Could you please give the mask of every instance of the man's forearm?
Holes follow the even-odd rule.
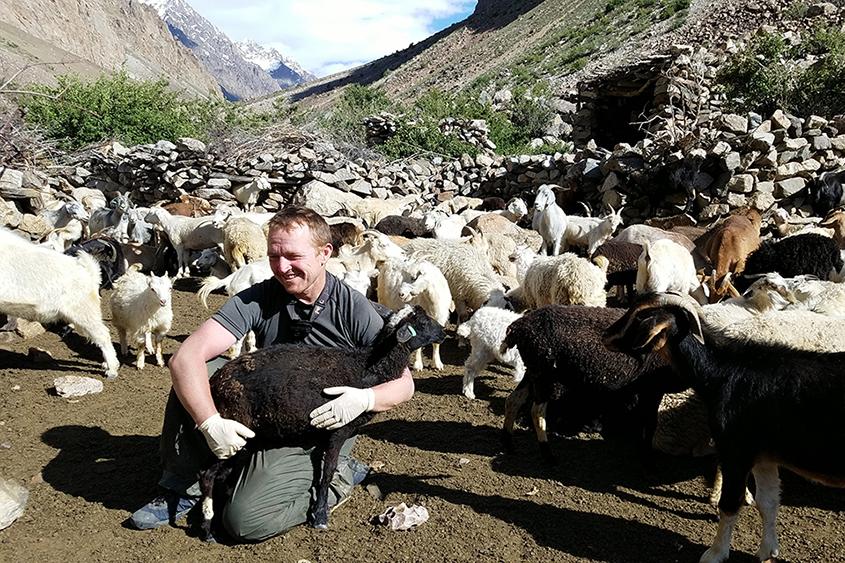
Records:
[[[211,394],[205,363],[199,358],[181,358],[175,356],[171,359],[170,366],[173,389],[183,406],[190,415],[196,424],[200,424],[211,416],[217,413]]]
[[[396,379],[373,387],[374,395],[374,405],[372,409],[373,412],[380,412],[389,410],[399,404],[408,400],[413,396],[414,390],[414,384],[410,370],[406,367],[402,375]]]

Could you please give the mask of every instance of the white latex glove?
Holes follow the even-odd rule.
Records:
[[[373,389],[364,389],[352,387],[341,386],[322,389],[324,394],[340,396],[313,410],[310,414],[311,425],[318,428],[332,430],[342,427],[363,413],[373,409],[375,399]]]
[[[218,413],[211,416],[201,423],[198,428],[203,434],[212,452],[220,459],[225,459],[231,457],[246,444],[246,439],[255,437],[255,433],[244,425],[234,420],[224,418]]]

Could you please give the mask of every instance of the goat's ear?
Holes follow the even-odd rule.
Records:
[[[396,336],[398,342],[403,344],[408,342],[413,336],[416,336],[416,332],[414,328],[409,324],[400,328],[397,332]]]
[[[667,333],[671,323],[670,319],[652,317],[641,323],[632,341],[632,349],[638,351],[646,352],[659,350],[667,343]]]

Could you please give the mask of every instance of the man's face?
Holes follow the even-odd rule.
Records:
[[[321,248],[315,247],[309,226],[295,224],[289,230],[275,229],[268,234],[268,255],[270,266],[275,278],[280,282],[288,293],[301,300],[308,302],[316,300],[322,290],[325,279],[325,264],[331,254],[331,244]]]

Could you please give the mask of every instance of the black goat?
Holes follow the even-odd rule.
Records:
[[[719,528],[712,545],[701,558],[702,562],[712,563],[724,561],[729,555],[731,536],[743,498],[749,472],[753,473],[757,488],[755,500],[763,522],[763,536],[757,556],[761,561],[778,556],[776,525],[780,486],[778,468],[782,465],[803,476],[834,486],[845,486],[845,378],[845,353],[812,353],[776,346],[728,342],[717,347],[704,341],[699,318],[699,306],[687,296],[665,294],[644,296],[605,333],[605,343],[610,348],[637,357],[656,354],[668,358],[677,372],[690,375],[693,387],[707,405],[709,422],[723,476]]]
[[[808,233],[788,237],[775,241],[766,241],[748,256],[742,275],[737,277],[734,284],[739,291],[746,290],[758,275],[775,272],[784,277],[793,277],[804,274],[811,275],[823,280],[829,280],[831,273],[839,273],[843,267],[843,262],[837,242],[828,237],[813,233]]]
[[[354,350],[285,344],[270,347],[240,357],[228,363],[210,378],[210,386],[215,405],[221,416],[240,422],[256,432],[256,437],[248,442],[244,453],[227,460],[219,460],[200,474],[200,486],[203,496],[203,514],[207,518],[202,524],[202,535],[206,540],[211,538],[211,503],[215,483],[225,479],[244,456],[256,447],[271,447],[308,439],[314,439],[323,457],[322,472],[319,477],[315,502],[311,509],[311,523],[316,528],[328,528],[328,489],[337,465],[341,445],[373,417],[375,413],[364,413],[346,425],[333,431],[317,429],[310,425],[309,413],[327,401],[323,388],[338,386],[370,387],[399,377],[408,364],[408,358],[413,350],[445,339],[445,330],[419,307],[404,309],[391,317],[373,346]]]
[[[811,205],[815,213],[820,216],[824,216],[836,207],[845,204],[845,190],[842,188],[845,183],[845,170],[834,171],[826,172],[810,182],[807,187]]]
[[[625,313],[623,309],[552,305],[529,312],[509,326],[501,348],[505,350],[516,345],[526,366],[526,373],[518,388],[507,398],[502,436],[506,450],[511,451],[514,422],[523,405],[530,399],[532,403],[532,419],[542,453],[547,461],[554,462],[548,443],[546,431],[546,410],[550,401],[564,400],[567,418],[579,416],[578,424],[600,420],[605,431],[623,430],[636,432],[643,455],[650,451],[657,420],[658,407],[664,394],[684,389],[666,363],[657,359],[642,366],[626,355],[607,351],[602,343],[602,332]]]
[[[623,299],[623,295],[627,295],[628,305],[633,299],[638,267],[638,259],[643,249],[643,245],[627,242],[610,240],[599,246],[593,254],[592,261],[601,267],[597,257],[604,257],[608,262],[606,270],[607,279],[606,290],[615,287],[625,290],[617,290],[617,298],[620,303]]]
[[[85,252],[92,256],[99,263],[101,274],[100,288],[111,288],[114,281],[125,273],[125,267],[126,263],[121,245],[113,239],[105,237],[98,237],[74,244],[68,248],[65,254],[76,257],[80,252]]]

